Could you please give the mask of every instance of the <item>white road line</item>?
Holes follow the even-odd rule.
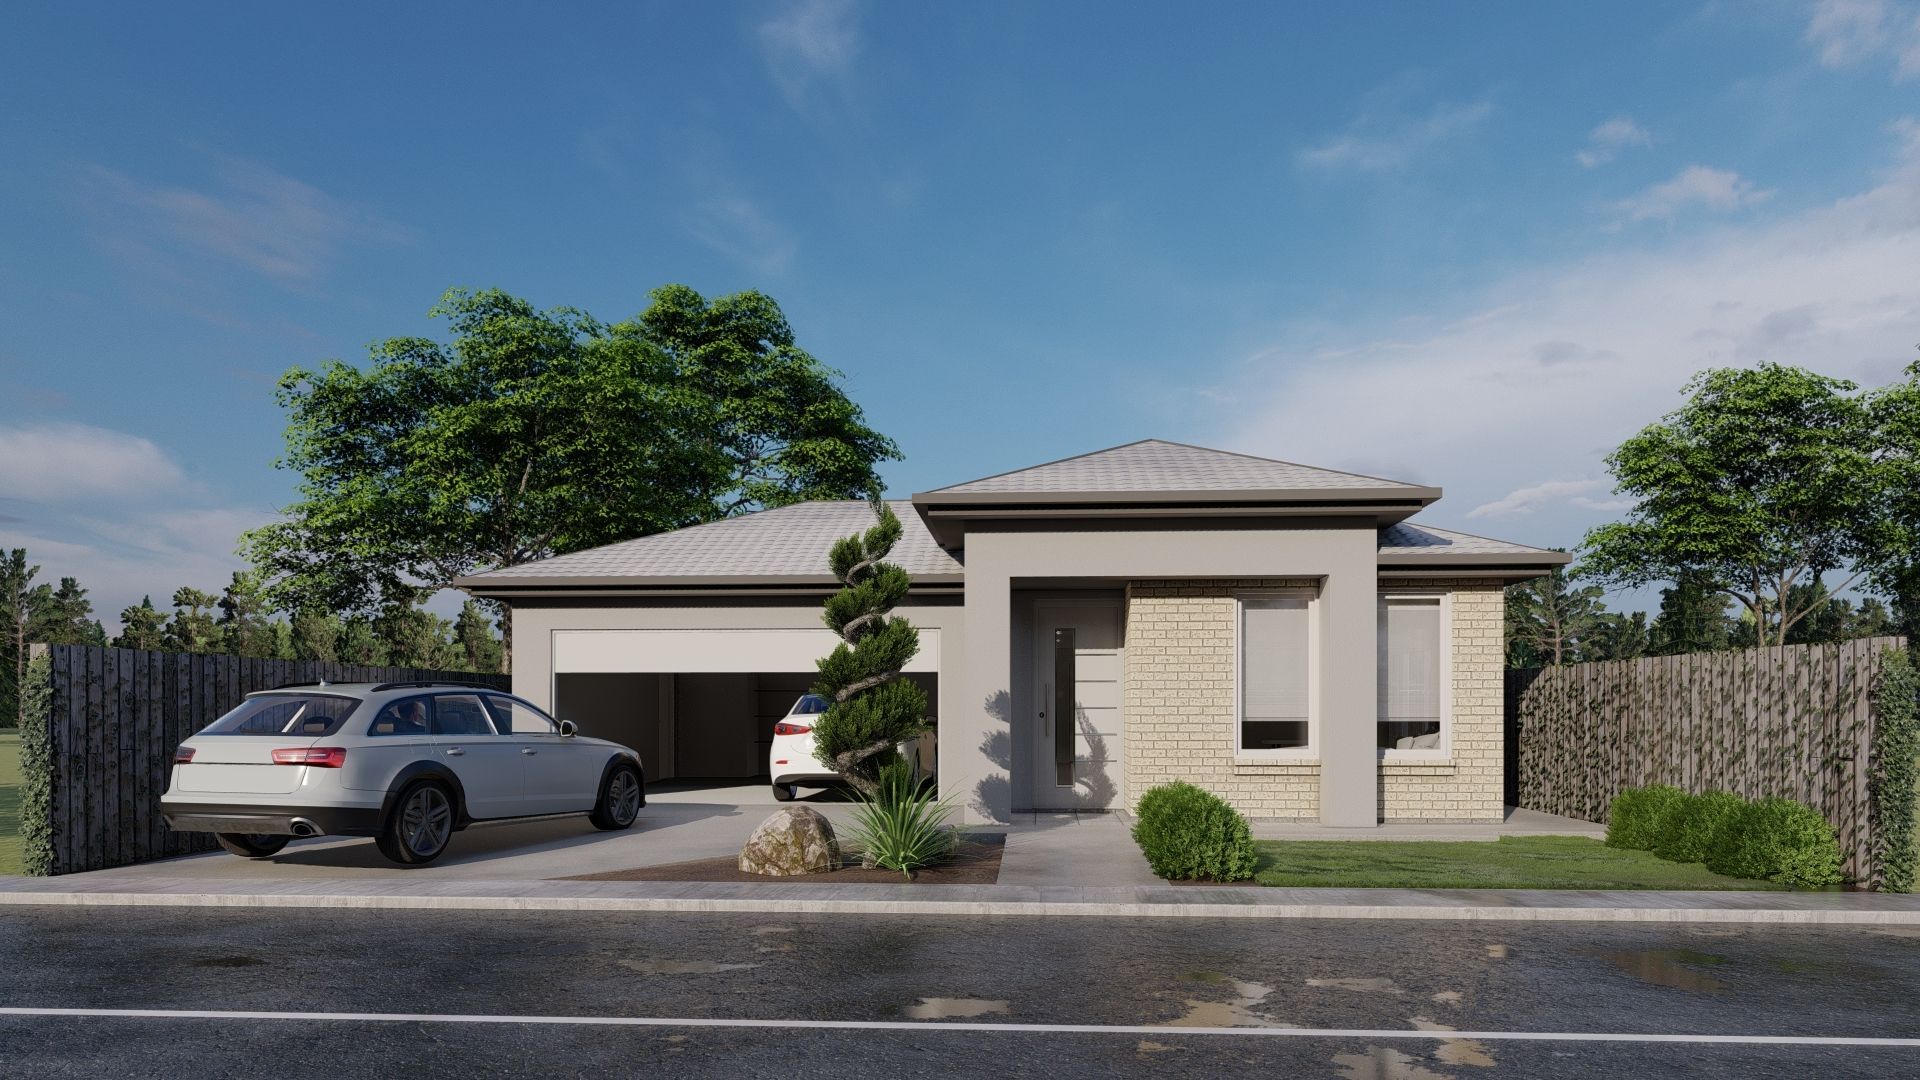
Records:
[[[1772,1035],[1588,1032],[1430,1031],[1391,1029],[1271,1027],[1191,1027],[1163,1025],[1060,1024],[959,1021],[915,1021],[524,1015],[428,1014],[360,1012],[304,1012],[141,1009],[0,1007],[0,1016],[351,1022],[746,1029],[824,1029],[926,1032],[935,1031],[1007,1033],[1183,1036],[1448,1041],[1603,1042],[1812,1046],[1851,1046],[1881,1048],[1920,1047],[1920,1038]]]

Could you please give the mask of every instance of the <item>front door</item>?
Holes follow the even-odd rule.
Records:
[[[1035,809],[1111,809],[1123,805],[1121,604],[1119,599],[1036,600],[1034,607],[1034,688],[1031,802]]]

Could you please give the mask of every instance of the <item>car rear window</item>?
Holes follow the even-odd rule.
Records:
[[[814,715],[826,712],[829,706],[828,700],[819,695],[810,693],[801,697],[790,711],[789,715]]]
[[[359,705],[359,699],[321,694],[275,694],[252,695],[199,733],[215,735],[275,735],[328,736],[338,731],[346,719]]]

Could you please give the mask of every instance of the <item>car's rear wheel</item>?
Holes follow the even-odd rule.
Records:
[[[789,784],[773,784],[772,789],[773,796],[776,802],[789,802],[794,800],[796,796],[796,786]]]
[[[287,845],[292,837],[281,835],[224,833],[216,833],[216,840],[223,849],[233,854],[248,858],[265,858],[276,854]]]
[[[599,799],[589,816],[592,824],[603,830],[614,831],[628,829],[635,820],[642,802],[642,782],[638,770],[629,764],[619,764],[610,769],[603,783]]]
[[[449,790],[438,781],[427,780],[418,782],[404,789],[376,840],[379,849],[389,860],[408,865],[423,865],[439,857],[449,845],[455,822],[456,812]]]

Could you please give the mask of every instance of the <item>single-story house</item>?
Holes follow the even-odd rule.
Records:
[[[921,650],[907,671],[928,689],[937,724],[939,789],[972,821],[1001,820],[1020,810],[1126,809],[1150,786],[1185,779],[1220,794],[1248,815],[1369,828],[1380,821],[1497,821],[1503,814],[1503,587],[1566,563],[1565,554],[1421,525],[1409,520],[1440,497],[1441,489],[1151,439],[917,494],[892,504],[906,529],[891,558],[912,576],[912,592],[897,610],[920,630]],[[837,587],[825,560],[831,542],[871,525],[872,508],[856,500],[792,505],[466,577],[461,588],[512,605],[515,691],[643,754],[650,779],[764,776],[772,728],[837,640],[820,622],[820,602]]]

